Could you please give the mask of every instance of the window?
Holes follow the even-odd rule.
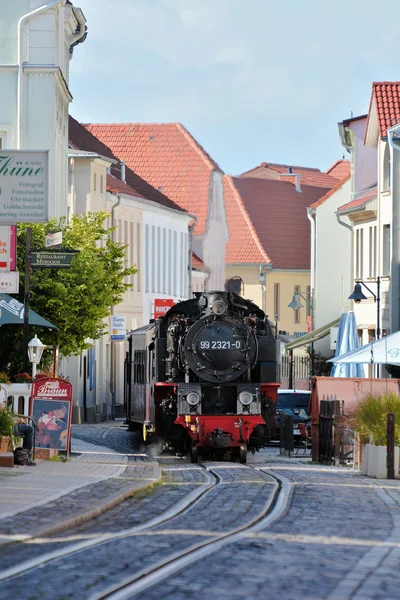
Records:
[[[294,309],[294,322],[295,324],[299,324],[300,322],[300,309],[296,309],[295,311]],[[300,292],[300,286],[294,286],[294,292]],[[299,299],[299,296],[296,296],[296,299]]]
[[[382,275],[387,276],[385,275],[390,275],[391,261],[391,238],[390,225],[383,225],[383,258],[382,271]]]
[[[389,191],[390,189],[391,164],[390,159],[390,151],[389,144],[387,141],[385,148],[384,154],[383,173],[382,191]]]
[[[369,229],[369,277],[374,278],[377,274],[377,226],[370,226]]]
[[[274,287],[274,318],[279,321],[280,313],[280,284],[275,282]]]
[[[355,251],[355,278],[362,279],[363,275],[363,229],[356,229],[356,237],[355,242],[356,246]]]
[[[103,193],[104,191],[104,178],[102,173],[100,176],[100,192]]]
[[[93,188],[95,192],[97,189],[97,177],[96,173],[94,173],[93,178]]]

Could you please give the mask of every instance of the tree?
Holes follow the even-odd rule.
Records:
[[[72,215],[69,224],[66,219],[54,220],[46,224],[19,224],[17,232],[17,267],[20,272],[20,289],[19,300],[23,302],[25,272],[25,255],[26,229],[31,226],[32,232],[31,250],[36,251],[45,249],[45,234],[50,231],[63,231],[63,248],[80,251],[75,256],[69,269],[54,269],[44,268],[32,269],[31,280],[30,307],[57,327],[57,330],[40,330],[40,336],[43,342],[52,345],[58,345],[61,353],[64,357],[79,354],[90,346],[88,339],[96,340],[108,331],[105,320],[110,314],[112,306],[118,305],[123,299],[125,292],[133,286],[125,282],[125,278],[137,272],[136,267],[126,265],[126,246],[113,241],[112,236],[113,228],[106,228],[107,212]],[[11,373],[20,367],[22,360],[22,328],[8,326],[2,328],[2,343],[0,353],[0,370],[8,367]]]

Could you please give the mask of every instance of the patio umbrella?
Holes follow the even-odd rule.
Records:
[[[14,298],[6,294],[0,294],[0,326],[10,324],[23,325],[24,321],[24,305]],[[29,324],[52,329],[57,329],[57,327],[29,308]]]
[[[400,365],[400,330],[378,340],[372,342],[357,349],[340,356],[332,358],[327,362],[338,363],[359,363]]]
[[[335,359],[343,355],[355,350],[359,347],[357,328],[354,312],[350,311],[342,314],[340,319],[335,354]],[[365,373],[363,365],[357,362],[347,363],[340,363],[333,359],[332,360],[333,364],[330,376],[332,377],[355,378],[361,378],[365,377]]]

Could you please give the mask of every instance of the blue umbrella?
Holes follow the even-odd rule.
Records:
[[[357,328],[354,312],[350,311],[342,314],[340,319],[335,353],[335,357],[342,355],[359,347]],[[365,377],[364,366],[358,363],[340,363],[336,364],[333,364],[330,377],[355,378],[361,378]]]

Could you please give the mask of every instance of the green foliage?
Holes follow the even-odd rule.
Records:
[[[368,443],[371,437],[375,445],[386,445],[387,441],[387,413],[395,413],[395,441],[396,445],[400,444],[400,396],[394,393],[378,396],[370,395],[361,400],[352,414],[354,428],[360,436],[362,443]]]
[[[313,366],[313,376],[330,376],[331,368],[332,368],[331,363],[327,363],[328,357],[324,356],[321,352],[314,351]],[[306,351],[309,357],[309,360],[311,360],[311,345],[306,348]]]
[[[10,379],[7,373],[1,372],[0,373],[0,384],[3,383],[7,383],[11,380]]]
[[[137,272],[136,267],[126,265],[126,246],[112,240],[113,228],[107,228],[106,221],[109,213],[101,212],[82,215],[73,215],[69,223],[65,219],[53,220],[46,224],[19,224],[17,234],[17,267],[20,272],[20,293],[18,299],[23,302],[25,262],[26,229],[31,226],[32,232],[31,251],[37,251],[45,249],[45,234],[51,231],[63,231],[63,249],[79,250],[69,269],[31,269],[31,282],[30,307],[42,316],[57,326],[57,330],[51,330],[35,327],[35,331],[42,342],[48,345],[58,345],[63,356],[67,357],[75,354],[79,354],[90,346],[89,339],[97,339],[108,330],[105,320],[111,313],[111,307],[119,304],[123,299],[126,290],[133,287],[125,282],[125,278]],[[21,371],[22,363],[23,328],[5,325],[2,329],[2,344],[0,350],[0,367],[12,374]]]
[[[12,437],[13,433],[13,418],[12,411],[7,407],[2,407],[0,410],[0,436],[7,436]]]

